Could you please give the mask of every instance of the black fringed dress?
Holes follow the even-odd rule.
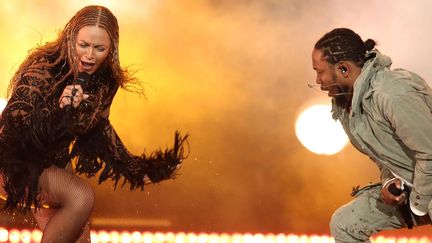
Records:
[[[37,201],[38,187],[38,179],[43,170],[53,165],[64,168],[72,159],[76,159],[76,172],[91,176],[95,176],[100,170],[99,183],[109,179],[114,180],[115,186],[121,180],[130,185],[130,189],[142,188],[146,184],[172,178],[178,166],[184,158],[183,153],[183,145],[187,137],[182,137],[176,131],[173,148],[162,151],[156,151],[149,155],[136,156],[128,152],[111,125],[108,116],[111,103],[119,87],[113,80],[111,72],[107,68],[103,68],[91,76],[91,80],[83,85],[84,91],[89,94],[89,98],[81,102],[78,108],[59,109],[59,98],[66,86],[73,83],[73,77],[67,78],[61,82],[57,81],[67,72],[61,63],[51,68],[46,68],[44,63],[49,61],[43,58],[28,67],[19,80],[14,86],[8,103],[1,115],[0,124],[0,171],[3,175],[5,180],[4,188],[8,195],[4,209],[10,210],[17,209],[23,212],[27,211],[31,205],[39,207],[41,203]]]

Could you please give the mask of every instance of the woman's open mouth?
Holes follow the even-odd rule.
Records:
[[[84,71],[90,71],[93,67],[93,66],[96,64],[92,63],[81,61],[81,66]]]

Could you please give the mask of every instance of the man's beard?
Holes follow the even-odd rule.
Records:
[[[346,109],[348,109],[351,105],[351,101],[352,95],[348,94],[349,93],[348,88],[343,86],[339,84],[339,85],[332,87],[332,89],[333,90],[329,91],[331,97],[332,93],[334,95],[333,98],[336,104],[337,105]],[[337,81],[337,77],[335,72],[334,71],[332,75],[333,81],[333,83],[340,83]],[[336,94],[341,94],[339,95]]]

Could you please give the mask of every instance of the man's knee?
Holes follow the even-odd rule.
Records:
[[[431,200],[428,205],[428,213],[429,217],[431,220],[432,222],[432,200]]]
[[[337,239],[346,234],[346,231],[344,225],[345,225],[344,216],[343,217],[344,212],[343,208],[338,208],[333,214],[330,223],[330,227],[331,235],[335,238]]]
[[[373,232],[369,229],[369,225],[366,225],[365,222],[361,222],[360,215],[354,215],[352,209],[348,207],[341,207],[334,212],[331,219],[330,224],[330,228],[331,234],[334,238],[336,242],[368,242],[370,236]]]

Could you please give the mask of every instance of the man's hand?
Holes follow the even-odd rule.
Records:
[[[396,188],[401,190],[401,186],[402,184],[400,180],[399,179],[395,179],[395,180],[390,183],[389,183],[384,187],[381,190],[381,197],[382,199],[386,204],[395,206],[404,204],[406,197],[406,192],[402,192],[399,196],[397,195],[392,194],[389,190],[390,185],[394,184],[394,185]]]

